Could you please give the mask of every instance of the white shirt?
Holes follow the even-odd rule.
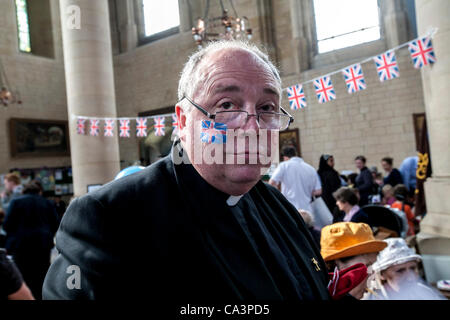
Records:
[[[281,183],[281,192],[296,208],[306,210],[312,213],[311,200],[313,192],[321,189],[321,185],[320,180],[316,171],[312,166],[304,162],[303,158],[297,157],[293,157],[287,161],[282,162],[277,168],[271,178],[274,182]]]

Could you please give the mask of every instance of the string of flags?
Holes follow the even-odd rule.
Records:
[[[113,137],[116,121],[119,121],[119,137],[124,138],[131,138],[132,123],[133,119],[136,123],[135,128],[137,137],[146,137],[150,128],[153,127],[155,136],[164,136],[166,127],[165,120],[166,116],[170,116],[172,120],[172,126],[173,130],[177,130],[178,126],[178,121],[175,113],[169,114],[155,116],[122,118],[101,118],[80,116],[76,116],[77,120],[77,133],[81,135],[87,135],[87,125],[89,125],[89,136],[100,136],[100,122],[103,121],[103,135],[106,137]],[[153,119],[153,124],[147,125],[149,119]]]
[[[380,82],[382,82],[400,77],[400,74],[395,54],[395,50],[408,45],[408,47],[414,68],[418,69],[436,62],[436,58],[434,52],[431,40],[438,28],[433,28],[426,35],[400,45],[381,54],[373,57],[368,58],[360,62],[344,68],[319,77],[315,79],[307,81],[285,88],[290,106],[292,110],[304,109],[307,105],[306,98],[303,88],[305,84],[313,82],[318,102],[322,104],[336,99],[336,94],[331,79],[331,75],[338,73],[342,73],[349,95],[367,88],[364,77],[361,64],[373,60],[377,71]]]
[[[308,81],[282,89],[287,92],[287,97],[292,110],[304,109],[307,105],[306,98],[303,88],[305,84],[312,82],[314,86],[316,95],[319,103],[325,103],[336,99],[336,94],[331,79],[332,74],[342,73],[349,95],[367,88],[361,64],[372,60],[374,62],[380,82],[382,82],[400,77],[400,74],[395,54],[395,51],[407,45],[408,47],[414,68],[418,69],[436,62],[436,58],[434,52],[431,39],[437,31],[437,27],[429,31],[426,35],[400,45],[376,56],[368,58],[355,64]],[[119,136],[122,138],[130,138],[131,124],[133,120],[137,123],[135,127],[137,137],[146,137],[148,133],[148,129],[152,127],[156,136],[164,136],[166,127],[165,120],[166,117],[172,117],[172,129],[177,131],[178,125],[177,116],[173,113],[154,116],[143,117],[109,118],[77,116],[77,133],[84,136],[87,132],[87,120],[89,125],[89,136],[100,136],[100,122],[103,121],[103,135],[107,137],[113,137],[116,121],[119,121]],[[216,138],[206,132],[211,129],[209,124],[206,122],[202,125],[206,133],[201,138],[205,140],[214,140]],[[153,124],[148,124],[149,119],[153,119]]]

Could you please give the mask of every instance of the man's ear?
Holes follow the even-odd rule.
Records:
[[[183,109],[180,105],[181,104],[177,104],[175,107],[175,110],[177,118],[178,124],[179,136],[182,141],[185,141],[185,137],[186,119],[186,115]]]

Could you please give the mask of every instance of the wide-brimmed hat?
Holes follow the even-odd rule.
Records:
[[[386,242],[380,240],[376,240],[370,227],[364,223],[344,222],[341,222],[326,226],[321,231],[321,254],[324,260],[328,261],[346,257],[359,255],[367,253],[378,252],[382,250],[387,246]]]
[[[415,253],[413,249],[409,248],[404,239],[402,238],[390,238],[383,240],[387,243],[387,247],[378,254],[377,261],[371,266],[375,272],[383,271],[391,266],[400,264],[405,263],[411,261],[417,261],[421,260],[421,256]]]

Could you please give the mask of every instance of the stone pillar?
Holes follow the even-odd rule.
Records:
[[[114,82],[108,0],[60,0],[60,6],[62,29],[66,86],[70,135],[71,156],[75,197],[86,193],[88,184],[104,184],[112,180],[120,170],[119,159],[119,147],[117,133],[117,123],[114,133],[114,137],[104,137],[101,123],[100,128],[100,135],[96,137],[85,135],[77,135],[77,128],[76,115],[99,117],[116,117]],[[79,29],[76,22],[77,16],[77,10],[80,14]]]
[[[127,52],[132,50],[137,47],[138,39],[138,34],[135,16],[134,0],[122,0],[116,1],[117,9],[117,17],[116,17],[119,28],[119,39],[121,46],[122,52]]]
[[[427,214],[421,223],[421,230],[419,239],[428,235],[440,237],[450,237],[450,114],[449,104],[450,96],[449,84],[450,80],[450,44],[448,40],[450,36],[450,0],[416,0],[416,10],[418,31],[419,35],[425,34],[429,27],[435,27],[439,28],[433,40],[433,44],[437,62],[430,66],[426,66],[421,69],[427,124],[429,134],[430,150],[433,174],[424,184],[427,207]]]
[[[383,21],[385,33],[387,47],[392,48],[405,42],[409,40],[408,37],[408,24],[407,13],[405,9],[403,1],[391,1],[383,1],[381,4],[381,13]]]

